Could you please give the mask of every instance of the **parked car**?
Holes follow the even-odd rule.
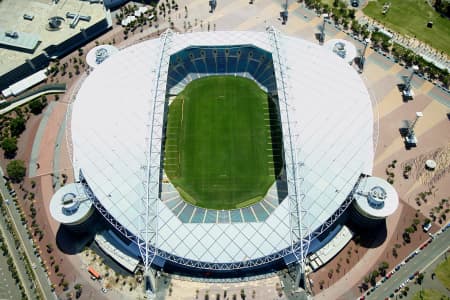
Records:
[[[351,0],[351,6],[354,7],[358,7],[359,5],[359,0]]]
[[[423,230],[424,232],[428,232],[431,228],[432,226],[431,222],[429,223],[427,223],[423,225]]]

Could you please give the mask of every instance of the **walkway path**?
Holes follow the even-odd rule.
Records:
[[[5,108],[0,110],[0,115],[6,114],[7,113],[13,110],[18,107],[23,105],[30,101],[39,97],[48,94],[52,94],[63,93],[66,91],[64,90],[59,89],[55,89],[53,90],[48,90],[37,93],[27,97],[10,105]]]

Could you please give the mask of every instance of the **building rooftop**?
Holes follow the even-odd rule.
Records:
[[[36,34],[23,32],[12,31],[8,31],[0,30],[0,45],[4,47],[11,48],[22,49],[28,52],[33,51],[37,47],[39,42],[39,38]]]
[[[9,31],[18,33],[18,38],[13,42],[25,49],[36,48],[33,53],[3,48],[0,43],[0,75],[5,73],[24,63],[27,59],[31,59],[42,53],[43,49],[49,46],[58,44],[79,32],[81,28],[86,28],[105,18],[105,12],[103,4],[91,4],[87,1],[71,0],[60,1],[56,4],[49,0],[32,0],[26,1],[4,0],[0,2],[0,31],[1,37],[5,42],[12,43],[11,39],[4,39],[3,33]],[[73,20],[66,17],[67,12],[78,13],[82,15],[91,17],[90,21],[79,21],[75,28],[69,27]],[[50,17],[58,16],[62,18],[61,26],[56,30],[49,30],[48,26]],[[35,48],[36,40],[40,41]]]

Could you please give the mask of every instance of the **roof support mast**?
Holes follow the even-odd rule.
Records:
[[[138,244],[144,267],[145,286],[146,292],[149,296],[153,295],[156,289],[154,276],[151,270],[152,263],[156,255],[158,240],[158,209],[160,185],[161,173],[161,155],[163,138],[164,120],[163,115],[165,111],[166,99],[166,82],[170,57],[169,50],[172,40],[173,32],[169,29],[162,34],[160,38],[160,44],[159,55],[155,58],[158,60],[154,71],[156,80],[154,82],[152,88],[148,115],[145,155],[146,160],[142,166],[144,172],[142,181],[144,190],[144,194],[141,201],[143,210],[140,215],[140,226],[139,230],[140,240]]]
[[[300,186],[302,180],[300,169],[302,165],[297,157],[298,150],[295,145],[299,144],[294,139],[294,134],[293,125],[290,119],[289,113],[292,109],[288,92],[288,83],[287,64],[281,51],[282,47],[278,32],[271,26],[266,29],[272,48],[272,52],[278,92],[278,97],[283,136],[283,142],[285,166],[288,190],[289,212],[290,220],[291,250],[298,264],[298,272],[296,278],[296,286],[306,288],[305,275],[305,261],[308,251],[310,242],[311,230],[304,223],[304,217],[307,211],[301,206],[303,205],[304,195],[301,191]]]

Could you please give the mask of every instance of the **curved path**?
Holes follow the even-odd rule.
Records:
[[[10,105],[5,108],[0,110],[0,115],[2,115],[7,113],[22,105],[23,105],[32,100],[44,95],[51,94],[63,93],[65,92],[65,88],[63,89],[52,89],[44,91],[38,92],[22,99]]]

